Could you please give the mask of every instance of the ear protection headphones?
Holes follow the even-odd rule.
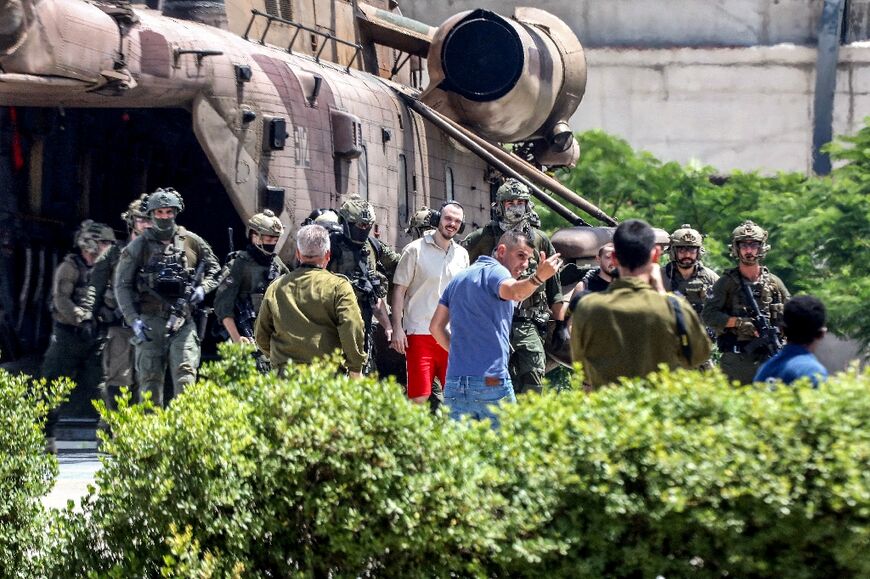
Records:
[[[430,226],[436,228],[439,226],[442,214],[444,208],[450,205],[455,205],[464,211],[464,207],[458,202],[454,200],[446,200],[441,205],[437,211],[433,211],[430,217]],[[465,227],[465,221],[463,219],[458,230],[458,234],[463,234]]]

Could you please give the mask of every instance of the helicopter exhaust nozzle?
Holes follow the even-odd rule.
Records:
[[[572,148],[573,137],[566,123],[581,101],[586,86],[586,62],[581,44],[567,25],[553,15],[535,8],[518,8],[510,19],[482,9],[459,13],[442,24],[433,37],[427,60],[430,84],[420,98],[423,102],[451,119],[476,131],[487,139],[500,142],[543,141],[551,152],[564,152]]]
[[[223,29],[228,29],[228,23],[225,4],[225,0],[164,0],[162,4],[162,12],[165,16],[198,22]]]
[[[523,72],[525,61],[524,47],[519,34],[506,19],[486,10],[476,10],[447,31],[440,46],[441,66],[444,78],[440,85],[441,89],[453,92],[465,99],[480,103],[495,101],[508,94],[517,84]]]

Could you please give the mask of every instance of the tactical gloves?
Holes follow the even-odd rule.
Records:
[[[153,329],[140,319],[135,319],[131,327],[134,334],[134,339],[139,343],[147,341],[151,341],[150,337],[148,336],[147,331],[151,331]]]
[[[735,326],[738,341],[744,341],[751,340],[758,336],[756,327],[750,318],[741,317],[737,319]]]
[[[201,286],[197,286],[192,293],[189,301],[191,305],[197,305],[203,302],[205,298],[205,289]]]
[[[551,344],[553,351],[560,351],[570,340],[570,335],[566,320],[556,320],[553,332]]]

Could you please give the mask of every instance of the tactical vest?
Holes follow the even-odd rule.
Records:
[[[700,315],[714,283],[702,268],[700,262],[696,265],[692,276],[687,280],[679,273],[678,268],[675,263],[671,262],[665,266],[665,278],[668,284],[669,291],[678,292],[684,296],[696,312]]]
[[[771,279],[769,271],[766,267],[762,267],[762,272],[758,281],[754,283],[748,283],[762,314],[769,317],[769,323],[775,327],[781,326],[784,306],[784,296],[775,282]],[[753,317],[752,309],[741,292],[742,277],[737,267],[724,272],[730,282],[729,300],[726,306],[728,312],[732,315],[738,317]]]
[[[260,263],[252,256],[248,250],[244,250],[231,253],[227,258],[228,270],[232,270],[232,262],[236,259],[240,259],[251,264],[245,267],[262,269],[259,279],[254,279],[254,284],[248,293],[239,292],[237,300],[243,300],[250,297],[252,307],[254,312],[259,312],[260,307],[266,290],[273,281],[283,273],[277,257],[272,257],[268,266]]]
[[[186,231],[180,227],[168,245],[150,239],[146,239],[141,263],[145,264],[140,268],[137,283],[138,292],[146,295],[154,293],[165,300],[173,300],[184,296],[188,287],[192,282],[198,259],[196,250],[192,245],[190,238]]]
[[[90,275],[92,269],[79,254],[69,253],[64,260],[70,262],[75,266],[77,275],[71,299],[76,306],[81,307],[92,307],[89,297]],[[48,306],[52,315],[57,313],[53,298]]]
[[[359,302],[361,306],[373,306],[379,298],[385,297],[387,292],[387,284],[383,283],[385,279],[377,270],[377,266],[381,250],[380,242],[370,237],[365,244],[359,245],[349,242],[343,234],[332,234],[331,239],[332,256],[326,269],[332,273],[341,274],[349,279]]]

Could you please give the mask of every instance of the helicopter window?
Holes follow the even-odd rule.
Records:
[[[368,180],[367,151],[366,145],[363,145],[361,154],[357,160],[358,166],[358,194],[364,199],[369,199]]]
[[[398,189],[399,211],[402,222],[407,222],[410,217],[410,205],[409,192],[407,180],[407,161],[405,155],[400,153],[398,167]]]
[[[445,171],[445,199],[450,200],[455,200],[454,191],[454,177],[452,169],[448,166],[446,166]]]

